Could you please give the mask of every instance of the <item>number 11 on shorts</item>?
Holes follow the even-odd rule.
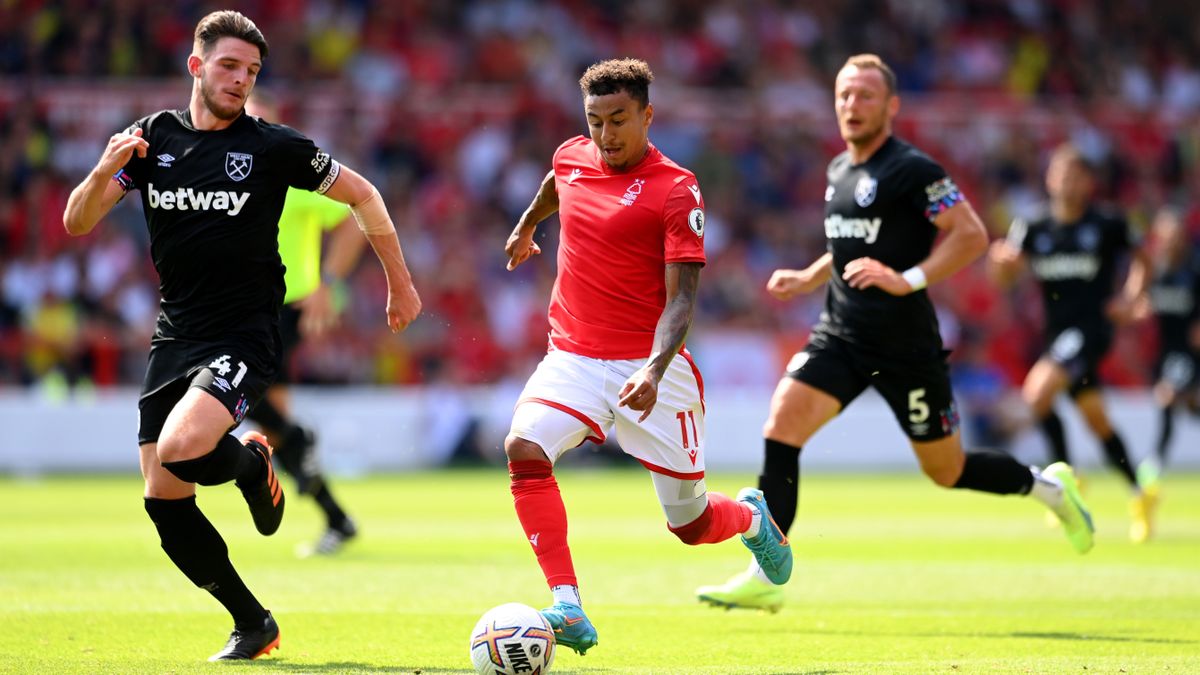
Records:
[[[676,416],[679,421],[681,432],[682,445],[684,449],[690,449],[687,430],[687,422],[690,421],[692,436],[692,444],[698,445],[698,436],[694,416],[694,410],[679,411]]]

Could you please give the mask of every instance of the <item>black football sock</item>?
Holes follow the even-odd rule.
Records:
[[[763,492],[768,507],[775,522],[785,534],[789,532],[797,512],[799,486],[799,456],[802,448],[770,439],[764,439],[765,450],[763,471],[758,480],[758,486]]]
[[[1105,454],[1110,464],[1117,468],[1132,486],[1138,487],[1136,475],[1127,454],[1126,448],[1119,434],[1115,432],[1108,438],[1103,440],[1103,446]]]
[[[953,487],[997,494],[1028,494],[1033,486],[1033,475],[1030,468],[1022,464],[1006,453],[988,450],[978,450],[966,452],[964,467],[961,475]]]
[[[1049,463],[1058,462],[1069,463],[1064,431],[1061,419],[1052,409],[1047,415],[1040,420],[1039,424],[1048,442]]]
[[[346,514],[334,498],[330,491],[326,482],[318,477],[316,483],[317,487],[313,493],[313,498],[325,514],[329,528],[343,530],[348,519]]]
[[[268,398],[264,396],[247,415],[247,418],[264,428],[276,432],[281,432],[290,424],[279,410],[272,404]]]
[[[209,486],[220,484],[235,480],[241,485],[251,484],[261,479],[265,468],[262,456],[244,445],[236,437],[225,433],[214,449],[201,457],[171,462],[163,462],[162,466],[183,481]]]
[[[278,434],[279,443],[274,449],[274,456],[285,472],[296,479],[298,491],[302,494],[312,494],[316,489],[319,478],[315,470],[316,465],[311,456],[311,435],[301,427],[289,422]]]
[[[1161,422],[1160,423],[1160,432],[1157,445],[1157,455],[1159,462],[1162,466],[1166,466],[1169,445],[1173,435],[1173,411],[1172,407],[1168,406],[1160,409]]]
[[[172,562],[197,586],[207,591],[230,612],[238,626],[261,624],[267,612],[243,583],[229,559],[227,546],[223,539],[197,506],[195,495],[186,499],[172,500],[145,498],[145,509],[158,531],[162,547]]]
[[[311,434],[303,428],[280,417],[283,422],[280,445],[274,448],[274,456],[285,471],[297,480],[298,491],[302,494],[310,494],[324,513],[329,527],[335,529],[342,529],[347,519],[346,515],[332,495],[324,478],[316,469],[316,464],[312,457]]]

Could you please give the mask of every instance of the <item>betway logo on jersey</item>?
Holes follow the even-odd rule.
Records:
[[[1098,257],[1091,254],[1075,253],[1065,254],[1052,255],[1035,259],[1032,263],[1033,270],[1039,279],[1053,281],[1057,280],[1078,279],[1087,281],[1093,279],[1099,271],[1100,261]]]
[[[882,223],[882,218],[846,218],[839,214],[834,214],[825,218],[824,223],[826,235],[829,239],[847,238],[864,239],[866,244],[873,244],[877,239]]]
[[[237,216],[250,197],[250,192],[214,191],[196,191],[189,187],[168,191],[158,191],[151,182],[147,187],[148,204],[151,208],[166,210],[224,211],[231,216]]]

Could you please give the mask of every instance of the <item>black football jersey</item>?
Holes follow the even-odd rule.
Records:
[[[1071,327],[1102,331],[1112,329],[1105,313],[1105,306],[1115,290],[1114,283],[1120,258],[1133,244],[1126,221],[1118,214],[1090,207],[1076,223],[1058,223],[1048,213],[1028,223],[1021,220],[1014,221],[1009,236],[1012,243],[1020,247],[1040,285],[1044,303],[1047,333],[1053,335]]]
[[[160,278],[161,308],[157,332],[160,337],[202,340],[274,329],[284,294],[284,269],[278,251],[278,222],[288,186],[324,192],[334,183],[340,170],[338,163],[295,130],[243,114],[224,130],[197,131],[187,110],[168,110],[142,118],[128,129],[141,128],[149,146],[146,158],[134,157],[115,177],[126,190],[139,189],[149,231],[151,255]]]
[[[925,289],[899,298],[877,288],[853,289],[841,277],[846,264],[861,257],[871,257],[901,272],[923,261],[930,253],[938,231],[932,221],[944,211],[965,200],[961,192],[937,163],[908,143],[891,136],[864,164],[852,164],[847,151],[834,158],[828,166],[824,224],[828,250],[833,256],[832,274],[819,329],[865,348],[899,360],[916,361],[939,357],[943,346],[934,309]]]
[[[1200,257],[1191,252],[1181,264],[1172,269],[1165,266],[1158,268],[1149,289],[1149,295],[1159,326],[1161,348],[1163,352],[1191,352],[1189,335],[1192,325],[1200,319],[1200,307],[1197,302],[1200,297]]]

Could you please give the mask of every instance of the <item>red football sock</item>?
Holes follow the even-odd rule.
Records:
[[[745,531],[750,527],[753,514],[747,505],[733,500],[721,493],[708,492],[708,504],[704,512],[696,520],[679,527],[667,527],[682,541],[690,545],[721,542]]]
[[[551,587],[564,584],[578,586],[567,541],[567,519],[565,507],[549,461],[539,460],[509,461],[511,489],[517,514],[527,538],[531,544],[548,583]]]

